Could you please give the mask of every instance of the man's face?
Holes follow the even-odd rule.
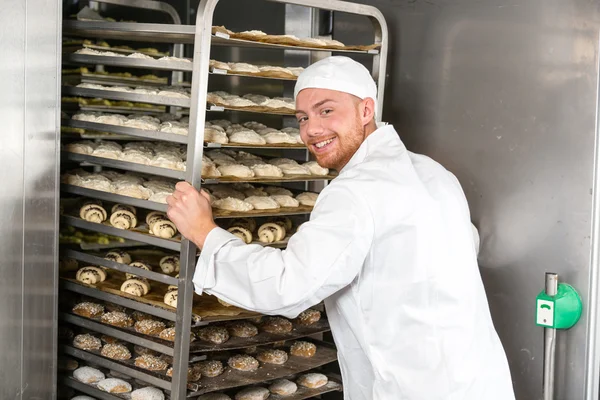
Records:
[[[365,128],[361,121],[360,114],[360,108],[361,100],[353,95],[328,89],[315,89],[311,88],[302,90],[296,97],[296,115],[299,125],[301,138],[321,166],[334,169],[339,171],[346,165],[365,139]]]

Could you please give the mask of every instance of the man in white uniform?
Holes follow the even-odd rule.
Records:
[[[168,198],[169,216],[185,237],[193,241],[202,251],[193,280],[197,293],[204,291],[234,305],[266,314],[279,314],[292,318],[304,310],[324,300],[336,345],[345,389],[343,398],[354,400],[513,400],[514,395],[506,357],[492,322],[484,289],[478,269],[468,206],[460,185],[454,176],[430,158],[408,152],[392,126],[377,128],[375,122],[376,86],[368,71],[361,65],[345,57],[331,57],[311,65],[300,75],[295,88],[297,116],[303,141],[322,166],[339,170],[339,175],[320,194],[310,218],[291,238],[286,250],[245,244],[242,240],[215,225],[207,193],[200,194],[187,183],[178,183],[176,192]]]

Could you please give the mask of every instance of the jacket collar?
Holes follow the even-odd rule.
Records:
[[[377,129],[370,135],[366,138],[347,164],[342,169],[340,173],[344,172],[363,162],[364,160],[370,152],[370,150],[378,147],[393,143],[401,142],[397,133],[392,125],[386,125]]]

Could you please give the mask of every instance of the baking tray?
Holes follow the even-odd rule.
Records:
[[[66,386],[74,389],[93,397],[93,398],[101,400],[131,400],[130,394],[112,394],[102,391],[98,389],[94,386],[89,384],[84,384],[69,376],[62,376],[58,378],[62,384]]]
[[[82,88],[71,86],[62,86],[62,93],[71,96],[75,96],[110,99],[152,104],[183,107],[189,108],[191,104],[191,100],[188,98],[176,98],[172,97],[155,95],[132,93],[98,89]]]
[[[311,389],[300,386],[298,386],[298,391],[292,395],[286,396],[271,394],[269,397],[270,400],[300,400],[312,398],[319,395],[335,391],[343,391],[343,387],[340,381],[330,376],[328,376],[329,381],[326,385],[320,388],[315,389]]]
[[[230,183],[265,183],[288,182],[320,181],[334,179],[337,175],[326,175],[322,176],[312,175],[309,176],[305,175],[288,175],[288,176],[272,178],[258,177],[243,178],[231,177],[209,178],[204,179],[201,181],[205,184]]]
[[[62,151],[63,158],[75,162],[86,163],[124,170],[130,171],[171,178],[181,180],[185,180],[185,171],[151,166],[143,164],[130,162],[95,156],[85,154],[75,153],[67,151]]]
[[[67,126],[72,127],[103,132],[107,132],[154,140],[173,142],[183,144],[187,144],[188,140],[188,136],[164,132],[139,129],[135,128],[125,127],[117,125],[97,123],[64,118],[61,122],[63,126]],[[109,140],[114,138],[106,137]]]
[[[214,111],[221,112],[226,110],[229,111],[238,111],[254,113],[291,116],[295,116],[295,110],[284,108],[276,108],[278,109],[257,106],[237,107],[219,103],[209,103],[207,111]]]
[[[99,51],[111,51],[117,53],[124,54],[128,54],[139,53],[154,57],[161,57],[170,56],[170,52],[154,52],[142,51],[135,49],[125,49],[118,46],[104,46],[96,44],[88,44],[82,42],[78,44],[68,44],[62,46],[63,51],[75,51],[81,49],[82,47],[91,49]]]
[[[135,107],[110,106],[92,105],[79,105],[79,110],[84,111],[88,111],[118,113],[148,113],[161,114],[166,112],[166,107],[162,106],[158,106],[153,108]]]
[[[214,378],[202,377],[197,383],[200,388],[195,392],[191,393],[189,397],[200,395],[209,392],[227,390],[233,388],[261,383],[293,375],[319,367],[337,360],[337,352],[334,346],[328,343],[311,339],[311,341],[317,345],[317,351],[314,357],[310,358],[297,357],[289,355],[288,361],[282,365],[275,365],[262,363],[256,372],[244,372],[227,368],[223,374]],[[209,359],[217,359],[223,361],[225,365],[227,359],[237,352],[219,352],[213,354]],[[285,349],[288,353],[290,349]]]
[[[161,87],[168,86],[168,78],[163,78],[159,80],[151,79],[145,79],[137,77],[124,77],[109,75],[86,73],[82,73],[73,76],[80,79],[78,80],[83,83],[88,83],[104,85],[129,86],[148,86]]]
[[[120,291],[121,284],[126,280],[125,274],[119,271],[114,270],[109,272],[107,279],[103,282],[93,285],[85,284],[76,280],[74,272],[61,274],[61,280],[66,281],[107,293],[122,297],[151,306],[156,309],[166,310],[175,316],[176,309],[167,305],[163,301],[168,285],[157,282],[151,282],[151,291],[146,295],[142,297],[136,297]],[[192,308],[192,317],[194,321],[217,322],[256,317],[260,314],[241,309],[234,306],[227,307],[218,302],[217,297],[205,295],[201,296],[194,294]]]
[[[235,72],[231,70],[227,70],[210,67],[209,72],[214,75],[220,75],[240,77],[244,77],[257,78],[277,80],[296,81],[297,77],[293,75],[284,74],[280,73],[272,72],[260,72],[256,73],[244,72]]]
[[[169,43],[178,43],[193,44],[195,37],[195,25],[161,24],[122,22],[92,21],[63,20],[63,34],[66,36],[91,37],[98,37],[104,39],[112,39],[130,41]]]
[[[135,68],[173,71],[172,70],[192,72],[194,63],[182,61],[164,61],[145,59],[140,59],[124,57],[104,56],[69,53],[63,55],[63,61],[65,61],[80,64],[84,64],[112,66],[131,68]],[[113,51],[110,47],[103,50]]]

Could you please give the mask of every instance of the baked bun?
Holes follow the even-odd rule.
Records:
[[[282,317],[266,317],[261,324],[262,330],[266,332],[279,334],[291,332],[293,327],[290,321]]]
[[[101,320],[103,323],[119,327],[130,327],[134,325],[134,320],[127,314],[122,312],[116,311],[112,311],[114,312],[109,312],[102,315]]]
[[[131,400],[165,400],[165,396],[163,392],[159,389],[154,387],[145,387],[140,389],[134,390],[131,394]]]
[[[314,356],[318,348],[312,343],[304,341],[295,341],[290,348],[290,355],[297,356],[306,358],[310,358]]]
[[[131,358],[131,353],[125,345],[116,343],[118,344],[108,344],[104,345],[101,351],[102,356],[116,360],[120,360],[122,361],[127,360]]]
[[[274,349],[266,349],[259,352],[256,358],[260,361],[264,363],[279,365],[283,364],[288,361],[288,356],[286,352],[282,350]]]
[[[95,318],[101,316],[104,312],[104,306],[100,304],[89,302],[83,302],[77,304],[73,307],[72,312],[78,315],[88,318]]]
[[[136,332],[147,335],[156,336],[160,334],[166,327],[164,323],[159,321],[153,320],[143,320],[135,323],[134,328]]]
[[[101,340],[98,338],[89,334],[80,334],[75,336],[73,340],[73,346],[79,349],[87,351],[96,350],[100,350],[102,346]]]
[[[278,379],[269,386],[269,390],[272,394],[276,394],[282,396],[288,396],[295,393],[297,390],[297,385],[293,382],[289,380],[285,379]]]
[[[298,316],[295,320],[295,322],[301,325],[312,325],[316,323],[320,320],[322,314],[318,311],[313,309],[307,309],[298,315]]]
[[[268,389],[261,387],[249,387],[242,390],[235,395],[235,400],[265,400],[271,395]]]
[[[138,367],[149,370],[154,371],[163,371],[168,368],[168,364],[163,360],[157,357],[150,355],[144,355],[136,357],[134,364]]]
[[[259,362],[253,357],[249,355],[238,354],[233,356],[229,358],[228,363],[229,367],[233,368],[233,369],[245,372],[253,372],[257,370],[259,366]]]
[[[258,328],[254,325],[246,321],[235,321],[228,325],[228,330],[231,336],[235,337],[246,338],[250,338],[256,336],[258,333]]]
[[[73,377],[77,380],[83,383],[88,384],[93,384],[105,379],[104,373],[97,369],[91,367],[85,366],[77,369],[73,372]]]
[[[314,388],[320,388],[328,383],[328,379],[325,375],[318,373],[309,373],[304,375],[297,379],[297,384],[304,387],[313,389]]]
[[[197,330],[196,334],[201,340],[216,344],[221,344],[226,342],[229,338],[229,334],[226,328],[217,326],[207,326]]]
[[[224,372],[224,368],[223,364],[219,361],[215,360],[211,360],[207,361],[202,361],[194,365],[195,368],[198,368],[202,375],[208,377],[216,377],[220,375]]]
[[[115,378],[109,378],[101,381],[97,383],[97,388],[105,392],[118,394],[121,393],[128,393],[132,391],[132,386],[127,382],[123,380]]]

